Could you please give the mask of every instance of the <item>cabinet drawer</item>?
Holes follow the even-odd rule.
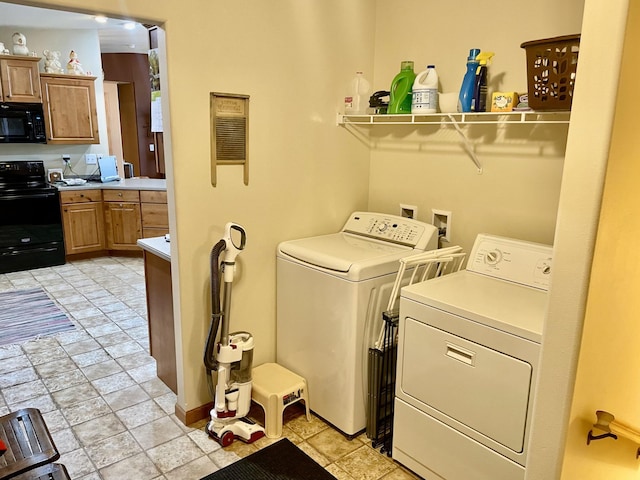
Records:
[[[62,204],[78,203],[87,202],[100,202],[102,198],[100,189],[90,190],[85,190],[63,191],[60,192],[60,198]]]
[[[161,227],[168,228],[168,214],[167,205],[165,204],[142,203],[141,205],[142,223],[143,227]]]
[[[166,191],[160,191],[140,190],[140,201],[143,203],[167,203],[167,195]]]
[[[164,228],[165,227],[143,227],[143,232],[142,234],[143,238],[151,238],[164,236],[164,235],[169,233],[169,231],[168,227]]]
[[[139,202],[139,190],[114,190],[108,189],[103,191],[103,200],[106,202]]]

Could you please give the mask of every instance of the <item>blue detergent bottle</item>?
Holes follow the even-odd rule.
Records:
[[[416,75],[414,71],[414,61],[403,61],[401,64],[401,71],[395,77],[392,82],[390,89],[390,99],[387,111],[388,114],[411,114],[412,90]]]
[[[476,72],[479,62],[475,59],[480,53],[481,49],[470,49],[469,57],[467,59],[467,68],[463,80],[458,101],[458,112],[470,112],[472,107],[476,74]]]

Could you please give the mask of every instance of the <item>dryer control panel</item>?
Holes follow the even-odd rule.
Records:
[[[408,218],[385,214],[368,212],[353,212],[341,231],[344,232],[399,244],[421,250],[428,250],[437,248],[437,229],[432,225]]]
[[[466,270],[519,284],[544,290],[548,290],[550,282],[552,266],[552,247],[547,245],[485,234],[479,234],[476,239],[467,266]]]

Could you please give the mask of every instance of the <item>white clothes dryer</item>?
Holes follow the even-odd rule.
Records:
[[[475,241],[466,270],[406,287],[401,291],[398,348],[398,358],[392,456],[396,460],[427,479],[468,480],[524,480],[529,432],[551,271],[552,247],[480,233]]]
[[[366,423],[364,386],[366,379],[363,371],[370,339],[365,338],[365,331],[379,332],[379,327],[365,328],[365,323],[382,325],[381,315],[387,304],[399,266],[399,259],[405,256],[437,248],[437,230],[434,226],[414,220],[380,213],[354,212],[339,233],[282,242],[277,248],[277,363],[306,378],[308,384],[310,409],[348,436],[354,436],[365,429]]]

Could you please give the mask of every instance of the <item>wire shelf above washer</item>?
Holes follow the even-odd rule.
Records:
[[[551,111],[547,112],[535,111],[522,111],[520,112],[487,112],[447,113],[415,114],[363,115],[351,115],[337,114],[337,125],[413,125],[438,124],[442,125],[453,124],[501,124],[512,123],[535,124],[539,123],[552,124],[569,124],[571,111]]]
[[[460,126],[484,124],[486,125],[525,124],[569,124],[571,111],[520,111],[518,112],[479,112],[457,113],[407,114],[359,115],[351,115],[337,114],[337,125],[346,127],[353,126],[394,125],[436,125],[453,126],[459,135],[466,151],[480,174],[483,170],[482,164],[476,154],[473,146]]]

